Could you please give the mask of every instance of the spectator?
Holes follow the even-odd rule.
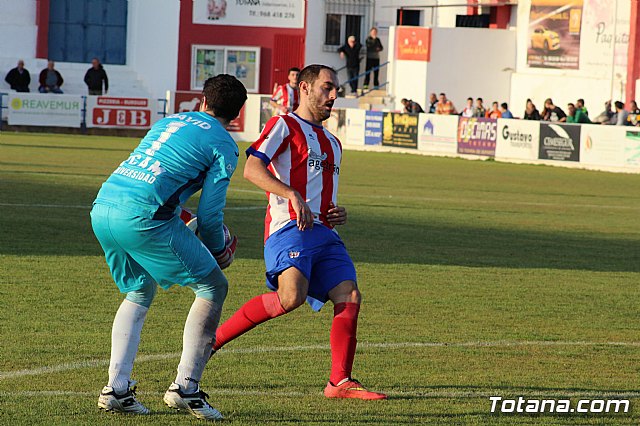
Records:
[[[614,103],[616,111],[613,115],[610,120],[607,124],[614,125],[618,126],[627,125],[628,121],[629,112],[624,109],[624,105],[621,101],[617,101]]]
[[[31,81],[30,73],[24,66],[24,60],[19,60],[16,68],[11,69],[5,77],[5,81],[10,85],[11,89],[17,92],[30,92],[29,85]]]
[[[542,118],[544,121],[559,122],[566,122],[566,113],[560,108],[554,105],[552,100],[553,99],[549,98],[545,100],[545,107],[543,111]]]
[[[106,72],[103,67],[98,58],[92,58],[92,67],[88,69],[84,77],[84,81],[88,88],[89,95],[95,95],[99,96],[103,95],[103,81],[104,83],[104,94],[107,94],[109,86],[108,79]]]
[[[460,114],[463,117],[469,117],[467,118],[473,117],[475,112],[475,108],[473,106],[473,97],[472,99],[471,97],[467,99],[467,102],[465,107]]]
[[[577,123],[590,124],[591,120],[588,117],[583,111],[582,109],[578,109],[577,106],[572,103],[568,103],[568,110],[567,123]]]
[[[288,83],[283,85],[278,85],[271,98],[270,103],[279,114],[286,114],[297,109],[299,102],[299,97],[298,78],[300,73],[300,69],[296,67],[293,67],[288,70]]]
[[[476,101],[476,105],[473,117],[480,117],[484,118],[486,114],[486,110],[483,105],[483,99],[481,98],[477,98]]]
[[[346,59],[346,66],[352,95],[357,93],[358,80],[357,77],[359,74],[361,44],[357,42],[354,35],[349,36],[346,44],[340,47],[338,51],[342,59]]]
[[[402,105],[403,103],[404,108],[403,112],[408,113],[424,113],[424,111],[422,107],[416,102],[410,99],[403,98],[401,101]]]
[[[437,104],[438,102],[437,97],[435,93],[431,93],[430,95],[429,102],[430,102],[429,113],[434,114],[436,113]]]
[[[63,92],[60,88],[64,81],[60,73],[54,69],[55,62],[50,60],[46,68],[41,71],[39,77],[39,83],[40,85],[38,89],[40,93],[51,93],[62,94]]]
[[[498,102],[494,101],[492,104],[492,108],[486,112],[486,118],[491,118],[495,119],[500,118],[502,114],[498,107]]]
[[[612,110],[611,109],[611,102],[610,100],[605,102],[605,110],[602,112],[592,120],[594,123],[607,124],[610,120],[611,118],[614,114]]]
[[[534,120],[538,121],[542,118],[541,117],[539,112],[533,103],[531,99],[527,99],[526,106],[524,114],[523,119],[528,120]]]
[[[588,118],[588,112],[585,106],[584,99],[581,98],[577,100],[575,106],[577,110],[581,110]]]
[[[440,93],[440,100],[436,106],[436,114],[445,115],[453,115],[458,114],[454,106],[450,100],[448,100],[445,93]]]
[[[377,36],[377,28],[373,27],[370,32],[365,42],[366,46],[366,72],[380,65],[380,53],[383,49],[380,39]],[[373,78],[374,88],[379,88],[379,69],[377,69],[373,72]],[[364,79],[364,90],[368,89],[371,73],[368,73]]]
[[[639,126],[640,124],[640,109],[638,109],[638,106],[635,100],[631,100],[633,101],[630,101],[630,107],[628,119],[628,125],[635,126]]]
[[[515,117],[513,115],[511,112],[508,108],[508,104],[504,102],[500,105],[501,118],[507,118],[511,119]]]

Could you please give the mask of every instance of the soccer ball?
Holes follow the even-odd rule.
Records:
[[[197,218],[198,216],[192,215],[190,219],[185,222],[186,226],[199,237]],[[223,224],[223,231],[224,235],[225,247],[231,243],[232,237],[230,232],[227,226]]]

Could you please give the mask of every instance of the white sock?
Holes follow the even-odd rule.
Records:
[[[177,370],[178,372],[175,382],[187,393],[194,393],[198,388],[198,383],[201,379],[207,362],[210,357],[212,347],[215,342],[215,335],[221,313],[221,306],[214,302],[201,298],[196,298],[193,303],[186,321],[183,336],[183,349],[180,362]]]
[[[125,299],[120,306],[114,319],[112,331],[112,339],[111,356],[109,368],[109,379],[108,386],[111,386],[118,394],[122,393],[128,389],[129,382],[140,340],[141,331],[148,311],[148,308],[129,301]]]

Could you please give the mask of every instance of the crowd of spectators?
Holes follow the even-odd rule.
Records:
[[[554,104],[552,98],[545,99],[543,110],[539,111],[531,99],[527,99],[522,119],[543,121],[592,124],[640,126],[640,109],[635,101],[630,101],[630,109],[625,109],[623,102],[617,101],[611,107],[611,101],[606,101],[604,111],[592,119],[585,105],[584,99],[579,99],[574,103],[567,104],[567,112]],[[429,97],[429,105],[428,112],[433,114],[448,115],[459,115],[463,117],[508,118],[518,118],[510,110],[506,102],[500,103],[494,101],[490,109],[485,109],[483,98],[474,99],[470,97],[467,100],[464,108],[458,112],[452,102],[442,93],[438,96],[432,92]],[[423,108],[417,103],[410,99],[401,99],[404,107],[403,112],[423,112]]]
[[[109,84],[107,74],[98,58],[92,58],[92,67],[88,69],[83,80],[87,86],[89,95],[100,95],[108,93]],[[46,67],[39,73],[38,84],[38,91],[41,93],[47,93],[60,94],[64,93],[62,89],[64,82],[62,75],[59,71],[55,69],[55,61],[49,60]],[[30,92],[31,76],[29,72],[26,68],[23,60],[19,60],[16,67],[10,70],[5,77],[5,81],[10,85],[11,89],[17,92]]]

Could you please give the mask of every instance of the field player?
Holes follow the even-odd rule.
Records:
[[[205,81],[200,112],[181,113],[166,117],[155,124],[127,160],[123,161],[102,186],[95,201],[91,214],[93,230],[102,247],[113,278],[118,287],[126,296],[116,314],[113,324],[109,380],[99,396],[98,405],[103,410],[125,413],[148,414],[149,410],[135,397],[135,382],[130,379],[145,317],[159,285],[166,289],[177,283],[194,291],[196,297],[184,324],[183,349],[176,379],[165,393],[164,401],[170,408],[183,409],[199,418],[211,420],[222,419],[221,413],[209,405],[199,383],[210,354],[228,285],[222,270],[232,262],[237,238],[225,240],[223,228],[223,208],[230,179],[237,165],[238,147],[224,127],[237,116],[247,98],[246,89],[236,78],[228,75],[219,75]],[[181,204],[202,188],[198,210],[198,227],[200,239],[180,220]]]
[[[342,149],[340,142],[320,124],[330,116],[339,85],[336,73],[333,69],[322,65],[310,65],[302,70],[300,76],[300,106],[294,113],[274,117],[268,122],[259,139],[248,149],[244,175],[250,181],[267,192],[269,203],[266,214],[264,251],[266,267],[267,285],[273,292],[258,296],[248,301],[218,329],[214,351],[259,324],[294,310],[307,300],[314,310],[318,310],[330,299],[334,306],[334,317],[330,335],[332,364],[330,378],[323,394],[330,398],[385,399],[386,395],[366,390],[351,374],[356,347],[356,332],[361,296],[357,286],[355,269],[343,243],[333,228],[346,222],[346,210],[336,204]]]
[[[278,114],[286,114],[297,109],[299,102],[299,91],[298,82],[300,71],[298,67],[293,67],[288,70],[288,83],[283,85],[278,85],[275,90],[270,101],[270,103],[274,110]]]

